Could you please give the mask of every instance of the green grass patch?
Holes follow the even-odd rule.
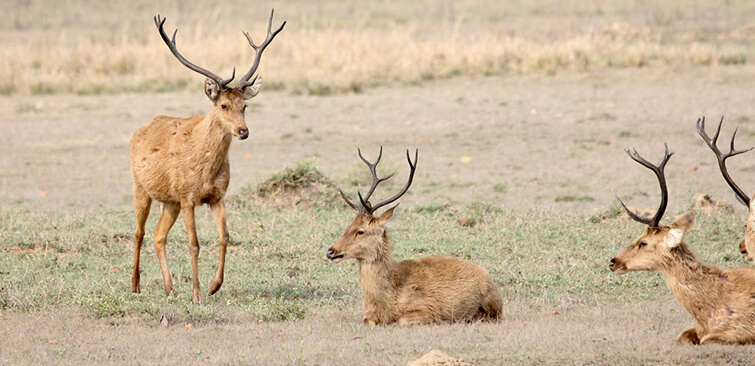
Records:
[[[133,256],[132,234],[134,225],[131,211],[73,212],[36,212],[6,208],[0,211],[0,309],[21,312],[78,308],[94,317],[146,316],[157,320],[166,313],[172,321],[220,322],[246,315],[264,322],[301,320],[327,306],[361,308],[362,295],[358,283],[357,265],[353,260],[334,265],[325,259],[325,252],[352,218],[353,211],[341,208],[304,205],[287,210],[262,205],[251,207],[238,206],[229,209],[228,221],[231,236],[224,287],[215,296],[205,295],[203,306],[191,304],[191,265],[188,259],[187,239],[180,220],[168,238],[168,259],[178,296],[166,297],[150,233],[146,236],[142,254],[142,294],[129,293]],[[463,257],[487,268],[506,296],[535,302],[605,304],[627,298],[653,299],[669,295],[661,276],[655,273],[631,273],[621,277],[608,271],[608,261],[646,229],[622,215],[616,206],[593,216],[532,211],[505,211],[482,202],[460,207],[432,206],[412,208],[401,206],[390,230],[396,260],[439,254]],[[746,265],[737,253],[736,243],[741,239],[743,216],[725,213],[701,214],[687,238],[694,250],[708,263],[724,266]],[[202,288],[206,292],[217,266],[217,233],[207,208],[198,208],[197,227],[202,250],[199,265]],[[478,223],[473,228],[458,225],[460,217]],[[158,216],[153,214],[147,225],[149,233]]]

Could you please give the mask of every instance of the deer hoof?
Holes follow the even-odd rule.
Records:
[[[682,343],[700,344],[700,340],[698,337],[696,330],[693,328],[685,331],[680,334],[677,338],[677,342]]]
[[[210,284],[209,293],[211,295],[212,295],[219,291],[222,285],[222,282],[220,281],[216,282],[214,281]]]

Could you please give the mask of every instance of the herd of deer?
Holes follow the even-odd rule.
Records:
[[[207,115],[182,118],[159,116],[140,128],[133,136],[130,149],[136,219],[135,250],[131,292],[140,293],[140,252],[144,236],[144,227],[153,199],[162,203],[162,213],[154,231],[154,241],[167,296],[174,292],[166,255],[167,234],[181,212],[186,227],[192,261],[193,301],[198,304],[202,298],[198,276],[198,257],[200,248],[195,229],[194,206],[209,204],[219,233],[220,258],[216,273],[209,287],[209,294],[217,293],[223,282],[228,232],[226,224],[224,198],[230,179],[228,152],[232,138],[246,139],[250,133],[245,122],[245,101],[259,94],[262,78],[255,75],[263,52],[285,25],[272,32],[273,13],[271,12],[265,40],[258,47],[246,31],[244,35],[255,52],[254,63],[235,88],[228,87],[235,75],[235,69],[230,78],[224,79],[190,62],[178,52],[175,40],[177,29],[170,39],[163,29],[165,19],[157,16],[154,21],[160,35],[174,56],[186,67],[206,77],[204,89],[213,106]],[[398,324],[403,326],[444,322],[493,321],[501,319],[503,302],[501,292],[486,270],[463,259],[444,256],[434,256],[397,262],[393,260],[386,225],[393,216],[397,204],[378,214],[378,210],[398,200],[410,188],[417,165],[418,151],[412,160],[408,150],[409,178],[402,190],[389,199],[373,204],[369,201],[378,185],[393,176],[379,177],[376,168],[382,156],[382,149],[373,164],[357,152],[372,174],[372,185],[364,196],[358,192],[359,203],[355,204],[341,191],[342,198],[356,211],[356,216],[325,256],[335,263],[347,258],[354,258],[359,264],[359,279],[364,295],[364,323],[372,325]],[[668,226],[660,224],[669,199],[664,169],[672,154],[666,145],[665,155],[657,167],[633,151],[625,150],[632,159],[654,172],[661,186],[661,203],[653,218],[645,218],[632,211],[616,196],[624,210],[635,220],[648,226],[644,233],[610,262],[610,270],[622,274],[631,271],[659,271],[665,278],[669,288],[676,298],[696,320],[696,326],[678,335],[679,342],[740,344],[755,343],[755,267],[722,269],[704,264],[683,239],[694,222],[694,212],[685,213]],[[723,118],[712,139],[706,134],[703,117],[697,124],[697,131],[716,156],[722,176],[750,211],[740,249],[750,261],[755,255],[755,206],[728,174],[725,163],[728,158],[748,151],[734,149],[735,130],[729,153],[723,154],[717,144]]]

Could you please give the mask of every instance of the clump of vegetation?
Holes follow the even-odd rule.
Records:
[[[611,204],[611,206],[606,210],[602,212],[593,215],[589,217],[587,221],[591,223],[601,223],[607,220],[613,219],[620,216],[623,212],[620,206],[616,204]]]
[[[501,209],[496,207],[489,203],[475,202],[465,207],[461,214],[461,218],[456,222],[460,225],[466,227],[473,227],[484,222],[487,216],[498,214],[502,213]]]
[[[280,172],[274,174],[255,188],[247,187],[232,200],[233,204],[247,207],[248,203],[278,207],[291,207],[303,204],[320,207],[333,207],[337,201],[338,194],[335,184],[316,168],[314,159],[308,159],[298,163],[295,167],[287,167]]]
[[[275,298],[267,298],[250,296],[247,300],[247,307],[258,317],[260,321],[267,322],[280,322],[305,319],[306,311],[304,304],[299,299],[289,299],[283,296]]]

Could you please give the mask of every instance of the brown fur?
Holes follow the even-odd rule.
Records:
[[[746,260],[753,261],[755,256],[751,253],[755,253],[755,196],[753,196],[750,201],[748,217],[745,224],[745,234],[743,239],[739,246],[740,253],[742,253]]]
[[[449,322],[460,322],[478,320],[498,320],[502,315],[503,299],[500,291],[486,270],[463,259],[443,256],[434,256],[397,262],[393,260],[386,228],[387,223],[393,215],[394,206],[377,218],[359,212],[341,238],[330,248],[328,257],[337,262],[344,258],[353,258],[358,261],[360,282],[364,295],[364,323],[372,325],[385,325],[397,322],[401,326]]]
[[[649,228],[628,247],[611,261],[611,270],[623,274],[629,271],[658,271],[666,278],[667,285],[677,300],[696,320],[696,326],[681,333],[676,340],[680,342],[700,343],[747,344],[755,343],[755,268],[728,268],[722,269],[704,264],[695,254],[682,237],[693,226],[694,214],[690,212],[677,218],[672,225]]]
[[[131,139],[131,162],[137,227],[135,237],[135,255],[131,286],[132,292],[140,292],[140,280],[139,257],[144,234],[144,225],[149,214],[152,199],[163,203],[163,211],[154,233],[155,245],[162,272],[166,296],[173,291],[166,255],[166,238],[180,211],[184,218],[192,256],[193,286],[192,298],[196,303],[201,301],[197,264],[199,251],[194,218],[194,206],[209,203],[219,232],[220,258],[216,274],[210,286],[210,295],[219,290],[223,282],[225,258],[228,234],[223,200],[230,180],[228,151],[233,135],[243,139],[248,135],[244,116],[245,98],[253,96],[237,89],[216,90],[217,86],[208,78],[205,92],[214,104],[207,116],[197,116],[186,118],[159,116],[140,128]]]

